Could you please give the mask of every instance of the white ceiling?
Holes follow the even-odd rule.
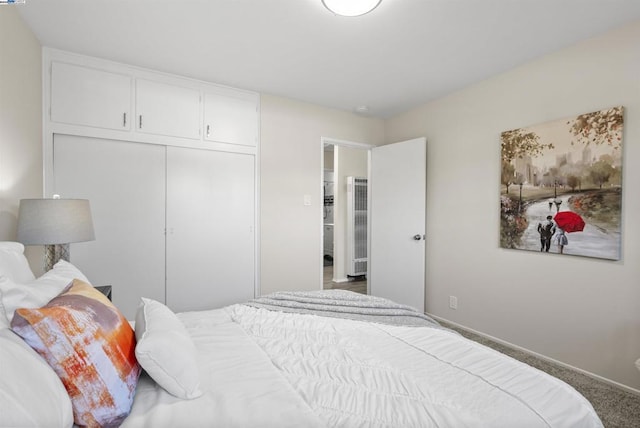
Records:
[[[389,117],[541,56],[626,23],[640,19],[640,0],[384,0],[376,10],[362,17],[348,18],[335,16],[325,9],[320,0],[26,0],[26,4],[15,6],[43,45],[204,80],[291,98],[329,107],[352,111],[357,106],[368,105],[371,117]]]

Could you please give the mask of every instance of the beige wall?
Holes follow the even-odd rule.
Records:
[[[387,122],[386,141],[396,141],[425,135],[428,142],[427,197],[426,308],[431,313],[634,388],[640,389],[640,373],[633,364],[640,355],[640,233],[638,189],[640,185],[640,85],[640,26],[639,22],[548,56],[406,113]],[[500,186],[500,132],[618,105],[625,106],[623,219],[622,259],[618,262],[586,258],[553,256],[499,248],[499,205],[497,197]],[[458,296],[458,310],[448,309],[449,295]]]
[[[0,85],[0,240],[15,240],[16,236],[19,199],[42,196],[42,122],[41,47],[34,35],[23,23],[14,6],[2,6],[0,10]],[[32,267],[38,274],[42,268],[41,249],[36,246],[26,249]]]
[[[313,290],[321,288],[321,226],[322,218],[321,169],[321,137],[378,145],[382,142],[384,133],[383,120],[359,117],[347,112],[329,109],[269,95],[261,95],[261,108],[260,202],[261,228],[260,236],[261,270],[261,293],[265,294],[280,290]],[[303,195],[311,195],[312,206],[303,206]]]

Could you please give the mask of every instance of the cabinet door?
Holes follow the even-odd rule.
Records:
[[[88,242],[70,244],[71,262],[79,268],[94,285],[113,285],[113,302],[128,319],[135,319],[136,308],[142,296],[165,302],[165,147],[153,145],[74,136],[54,135],[54,168],[55,192],[66,198],[82,198],[90,201],[96,240]]]
[[[250,146],[256,146],[258,138],[258,106],[255,98],[251,97],[243,98],[212,93],[205,93],[204,114],[205,140]]]
[[[254,221],[255,209],[254,156],[250,155],[173,147],[167,147],[167,305],[175,311],[182,311],[208,309],[245,301],[254,297],[255,265],[255,244]]]
[[[196,90],[142,79],[136,79],[136,131],[158,135],[196,139],[200,139],[200,92]]]
[[[130,76],[93,69],[81,66],[57,62],[53,62],[51,72],[51,120],[54,122],[89,126],[109,129],[124,130],[130,130],[131,80]]]

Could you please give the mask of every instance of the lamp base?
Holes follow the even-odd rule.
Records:
[[[51,270],[56,263],[61,259],[67,261],[70,259],[69,244],[52,244],[50,245],[45,245],[45,272]]]

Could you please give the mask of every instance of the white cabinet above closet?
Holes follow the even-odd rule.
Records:
[[[204,99],[204,119],[205,133],[204,138],[209,141],[250,146],[256,146],[258,139],[258,130],[257,111],[258,107],[255,96],[250,95],[244,96],[240,94],[228,95],[221,92],[206,92]]]
[[[45,134],[81,135],[107,139],[255,154],[259,145],[259,93],[238,89],[104,60],[51,49],[44,48],[43,62],[46,74],[44,95],[45,115]]]
[[[53,122],[102,128],[116,130],[129,130],[132,117],[130,112],[132,79],[129,75],[108,72],[83,66],[53,61],[51,65],[51,118]]]
[[[176,137],[200,139],[200,91],[188,88],[142,79],[136,79],[136,130],[139,132]]]

